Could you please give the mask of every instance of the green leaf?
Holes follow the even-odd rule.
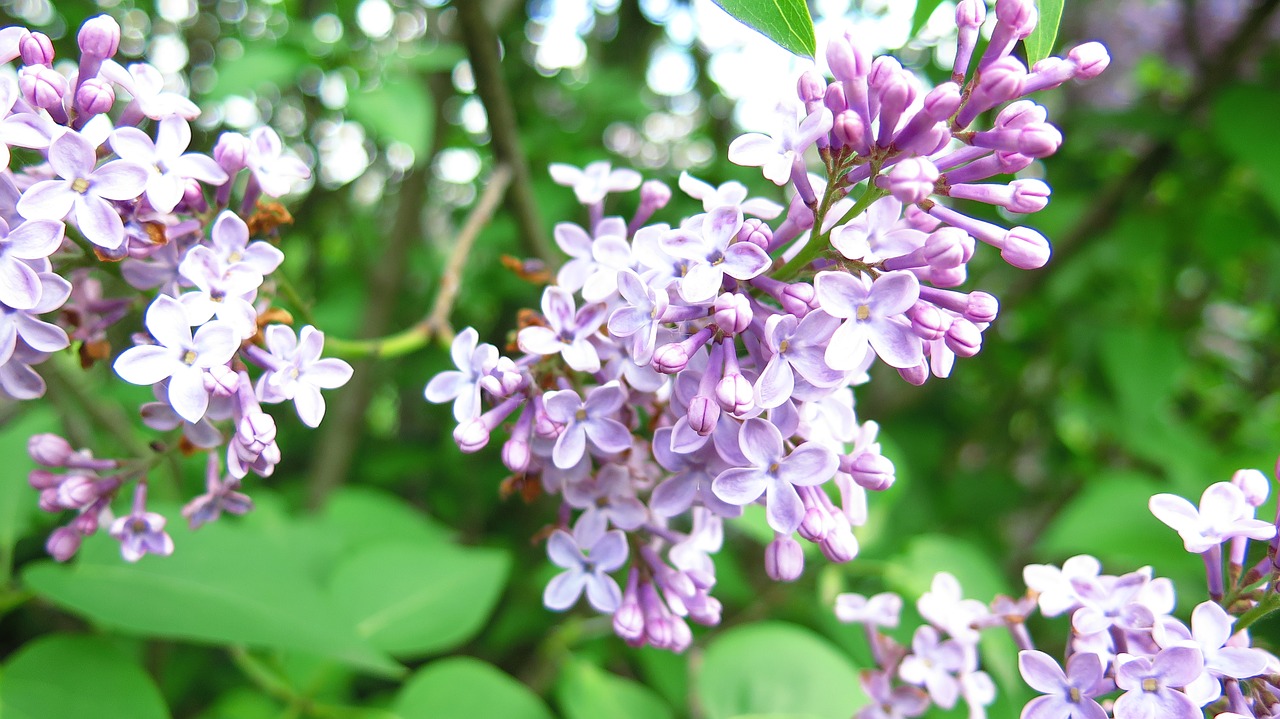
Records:
[[[418,158],[425,157],[430,148],[435,118],[434,105],[425,81],[413,75],[396,76],[389,74],[379,86],[356,94],[350,98],[347,108],[353,118],[361,123],[385,144],[392,141],[402,142],[409,146]]]
[[[46,599],[99,624],[142,636],[298,650],[331,657],[355,667],[391,677],[404,669],[357,634],[354,625],[327,598],[305,552],[298,552],[288,534],[263,534],[247,526],[219,522],[194,532],[179,524],[169,525],[178,549],[172,557],[147,556],[135,565],[120,560],[118,544],[101,533],[87,540],[76,563],[66,566],[47,561],[32,565],[22,576],[28,587]]]
[[[714,0],[719,6],[736,19],[764,35],[771,40],[794,54],[812,58],[816,53],[816,42],[813,23],[805,0]]]
[[[491,665],[471,657],[456,657],[431,663],[411,677],[404,685],[392,709],[404,719],[554,719],[539,697],[519,682]]]
[[[337,491],[328,499],[317,520],[325,529],[340,536],[348,546],[358,547],[394,540],[428,546],[447,544],[451,531],[405,501],[389,493],[368,487],[348,486]]]
[[[8,458],[12,465],[0,477],[0,576],[9,577],[11,551],[15,544],[31,527],[31,521],[37,505],[38,493],[30,487],[26,480],[28,473],[35,467],[26,450],[27,440],[34,434],[54,431],[58,424],[51,408],[47,406],[34,406],[11,422],[0,426],[0,457]]]
[[[1224,89],[1213,105],[1213,133],[1216,140],[1233,159],[1256,174],[1256,186],[1275,212],[1280,215],[1280,145],[1274,141],[1275,118],[1280,114],[1280,94],[1262,87],[1233,86]]]
[[[398,543],[374,546],[359,552],[338,566],[331,580],[331,590],[335,602],[354,620],[358,634],[379,649],[400,657],[416,657],[453,648],[467,641],[481,629],[500,596],[510,569],[510,558],[505,552],[490,549]]]
[[[67,719],[71,717],[92,717],[96,719],[166,719],[170,716],[161,693],[147,673],[130,657],[104,638],[55,634],[39,638],[24,646],[6,662],[0,692],[0,715],[7,719]]]
[[[941,3],[941,0],[917,0],[913,16],[911,34],[913,37],[918,34]]]
[[[857,672],[848,658],[827,641],[807,629],[782,622],[763,622],[738,627],[722,633],[711,642],[706,651],[701,671],[696,679],[696,688],[708,719],[727,719],[745,714],[777,714],[812,716],[816,719],[846,719],[867,702],[858,682]]]
[[[1024,41],[1027,57],[1028,67],[1048,57],[1052,53],[1059,27],[1063,10],[1064,0],[1037,0],[1039,18],[1036,26],[1028,37]]]
[[[564,665],[556,691],[556,698],[565,719],[600,719],[605,716],[614,719],[669,719],[673,716],[671,708],[649,689],[637,682],[613,675],[585,661],[574,659]]]

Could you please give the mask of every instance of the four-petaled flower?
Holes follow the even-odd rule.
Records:
[[[1023,709],[1020,719],[1107,719],[1107,714],[1094,698],[1109,691],[1109,682],[1104,680],[1102,663],[1098,655],[1087,652],[1076,653],[1068,659],[1065,673],[1056,661],[1042,651],[1025,650],[1019,653],[1019,670],[1027,684],[1044,695],[1031,700]]]
[[[760,247],[748,242],[732,242],[743,224],[742,211],[736,207],[722,207],[691,219],[686,225],[663,236],[660,243],[662,249],[671,255],[692,262],[679,282],[680,293],[686,302],[695,303],[711,300],[720,290],[726,274],[737,280],[749,280],[761,274],[770,266],[771,259]]]
[[[611,530],[601,535],[586,548],[580,546],[578,538],[559,528],[552,533],[547,543],[548,556],[554,564],[567,570],[552,578],[544,592],[544,606],[560,612],[576,604],[584,589],[592,606],[602,613],[612,613],[619,607],[622,597],[620,588],[609,572],[615,571],[625,563],[629,552],[625,534],[619,530]]]
[[[451,346],[451,356],[457,369],[443,372],[433,377],[425,389],[425,397],[430,402],[441,403],[453,400],[453,412],[455,419],[461,422],[479,417],[481,413],[481,380],[498,366],[499,353],[496,347],[487,343],[478,344],[478,333],[474,328],[468,327],[456,335]]]
[[[1152,658],[1122,654],[1116,657],[1115,681],[1118,688],[1126,692],[1115,700],[1113,712],[1115,719],[1201,719],[1203,715],[1198,705],[1186,694],[1175,690],[1189,684],[1201,674],[1205,665],[1200,650],[1192,646],[1174,646],[1162,650]]]
[[[585,401],[573,390],[550,391],[544,395],[544,404],[547,417],[565,426],[556,441],[551,456],[556,467],[567,469],[576,465],[582,458],[589,442],[603,453],[610,454],[621,452],[631,448],[631,435],[627,427],[612,416],[621,408],[627,397],[618,382],[611,382],[591,390]]]
[[[1156,517],[1179,533],[1188,552],[1202,553],[1234,537],[1246,537],[1258,540],[1270,539],[1275,536],[1276,528],[1274,524],[1254,519],[1254,509],[1246,500],[1242,490],[1228,482],[1218,482],[1207,488],[1202,495],[1199,509],[1183,498],[1172,494],[1157,494],[1149,500],[1149,509]]]
[[[581,169],[564,163],[552,163],[549,167],[549,172],[556,183],[563,186],[571,187],[580,203],[586,206],[599,205],[608,194],[633,190],[640,186],[642,178],[638,172],[628,169],[612,170],[609,161],[596,161]]]
[[[838,468],[838,460],[830,450],[812,442],[800,444],[790,454],[786,453],[782,434],[774,424],[760,418],[752,418],[743,423],[739,438],[739,448],[751,466],[726,469],[712,482],[712,490],[722,500],[733,505],[746,505],[765,495],[767,521],[774,530],[783,534],[791,534],[799,527],[804,517],[805,508],[795,486],[816,486],[830,479]]]
[[[322,358],[324,334],[310,325],[303,327],[299,335],[295,335],[292,329],[283,325],[274,324],[267,328],[265,335],[267,347],[275,364],[260,379],[256,388],[260,401],[271,403],[292,400],[301,420],[309,427],[318,427],[325,413],[325,403],[320,390],[342,387],[350,378],[354,370],[346,361],[335,358]]]
[[[919,299],[920,285],[915,275],[905,270],[883,273],[873,281],[865,275],[859,277],[841,272],[821,272],[816,277],[814,287],[819,304],[828,314],[846,320],[832,336],[824,355],[827,364],[833,369],[850,370],[860,367],[869,345],[885,363],[897,368],[908,368],[918,366],[923,360],[923,345],[902,316]]]
[[[576,311],[572,294],[560,287],[550,286],[545,289],[542,300],[542,312],[549,326],[529,326],[521,330],[517,336],[517,342],[520,349],[531,354],[544,355],[560,354],[564,360],[572,369],[583,372],[597,372],[600,368],[599,354],[589,340],[605,319],[605,306],[601,304],[589,304]]]

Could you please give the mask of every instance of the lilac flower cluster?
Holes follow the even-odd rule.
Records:
[[[320,390],[342,386],[352,373],[349,365],[338,359],[322,359],[323,335],[309,325],[298,333],[279,321],[288,315],[270,307],[275,289],[270,277],[284,259],[275,245],[251,237],[275,232],[274,214],[259,207],[259,198],[285,195],[292,181],[310,176],[306,164],[286,153],[276,132],[263,126],[250,134],[222,133],[211,155],[189,151],[197,108],[188,98],[168,90],[159,71],[144,63],[123,65],[115,60],[121,28],[106,14],[86,22],[78,34],[79,62],[57,64],[49,37],[16,26],[0,30],[0,62],[21,61],[16,73],[0,74],[0,152],[7,164],[0,178],[0,395],[24,401],[43,396],[46,384],[33,367],[76,342],[84,365],[110,357],[107,331],[128,315],[139,298],[154,297],[145,311],[145,330],[114,362],[115,372],[128,383],[152,386],[156,401],[141,407],[142,422],[153,429],[174,434],[167,450],[209,451],[208,493],[196,499],[185,512],[194,526],[217,517],[221,511],[244,512],[251,504],[237,489],[249,471],[267,477],[280,460],[273,419],[260,405],[292,401],[305,425],[316,427],[325,413]],[[29,451],[42,468],[31,473],[30,483],[41,492],[40,507],[51,512],[76,511],[76,518],[52,534],[47,549],[58,560],[69,559],[110,513],[111,502],[135,480],[132,512],[110,524],[127,560],[173,551],[163,517],[146,511],[146,472],[162,455],[101,460],[51,434],[31,438]]]
[[[956,579],[941,572],[917,606],[929,625],[916,629],[910,653],[882,634],[880,627],[897,627],[902,598],[889,592],[867,599],[854,593],[838,596],[835,611],[841,621],[863,623],[880,669],[864,673],[863,684],[874,703],[858,713],[859,719],[920,716],[931,705],[949,709],[961,695],[969,702],[970,716],[986,716],[981,706],[994,700],[989,679],[977,671],[977,632],[994,626],[1007,626],[1020,649],[1019,668],[1026,683],[1041,694],[1023,707],[1022,719],[1201,719],[1207,715],[1221,719],[1280,717],[1280,659],[1251,645],[1246,625],[1280,607],[1275,590],[1276,523],[1254,519],[1254,510],[1266,501],[1270,482],[1258,470],[1240,470],[1231,480],[1207,488],[1198,507],[1175,495],[1158,494],[1149,501],[1153,514],[1180,533],[1188,551],[1204,557],[1210,599],[1192,610],[1189,625],[1174,617],[1175,591],[1171,580],[1154,576],[1150,566],[1120,576],[1104,575],[1098,559],[1082,554],[1061,565],[1028,565],[1022,573],[1029,592],[1017,600],[998,596],[990,607],[962,598]],[[1037,607],[1045,617],[1070,616],[1065,666],[1043,651],[1036,650],[1023,622]],[[1273,540],[1264,558],[1246,573],[1244,566],[1250,540]],[[939,642],[939,631],[950,635]],[[1226,566],[1223,549],[1229,543]]]
[[[753,197],[735,181],[716,187],[684,173],[679,188],[702,203],[703,211],[674,226],[649,221],[672,197],[669,187],[599,161],[583,169],[552,164],[552,178],[572,188],[590,218],[586,227],[566,222],[555,227],[556,242],[571,257],[542,296],[541,313],[518,331],[519,358],[508,358],[467,328],[452,346],[456,369],[435,376],[425,388],[429,402],[453,402],[456,442],[465,453],[479,451],[511,419],[501,455],[507,467],[563,499],[561,518],[547,546],[552,562],[566,570],[548,585],[544,603],[555,610],[572,606],[584,591],[596,610],[613,615],[616,633],[631,643],[681,650],[691,641],[687,620],[715,625],[720,615],[711,556],[722,544],[723,521],[759,503],[775,536],[765,552],[765,569],[774,580],[795,580],[805,564],[797,533],[837,563],[852,560],[859,548],[852,529],[866,520],[866,492],[884,490],[894,482],[894,466],[880,451],[875,423],[856,419],[851,385],[863,383],[877,357],[914,385],[949,374],[956,358],[976,355],[998,305],[985,291],[959,292],[978,241],[994,246],[1016,268],[1039,268],[1050,256],[1046,238],[1026,227],[1002,228],[951,207],[952,200],[976,201],[1024,214],[1044,208],[1050,191],[1040,180],[984,183],[1053,153],[1062,140],[1041,106],[1020,97],[1103,71],[1108,54],[1095,42],[1026,68],[1010,51],[1037,23],[1033,0],[999,0],[989,49],[971,63],[985,2],[962,0],[957,9],[960,42],[953,80],[931,89],[892,57],[872,58],[846,35],[833,39],[825,52],[834,81],[811,69],[799,78],[797,101],[779,107],[774,135],[747,133],[730,144],[728,158],[794,190],[788,207]],[[607,195],[640,189],[639,209],[631,220],[605,214]],[[993,129],[970,129],[976,120],[1011,100],[996,116]],[[809,155],[820,157],[824,176],[809,175]]]

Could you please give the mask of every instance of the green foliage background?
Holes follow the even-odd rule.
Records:
[[[1177,582],[1184,614],[1202,598],[1199,563],[1145,508],[1151,493],[1170,490],[1191,498],[1240,467],[1271,468],[1280,447],[1280,150],[1272,138],[1280,106],[1280,53],[1262,30],[1189,59],[1153,52],[1113,69],[1132,87],[1128,103],[1096,107],[1083,87],[1043,98],[1068,141],[1044,166],[1055,197],[1031,223],[1055,241],[1055,257],[1045,270],[1025,274],[980,251],[967,284],[1000,296],[1003,311],[979,356],[959,363],[953,377],[914,389],[883,371],[857,396],[860,415],[878,421],[900,480],[872,502],[859,559],[829,567],[817,555],[795,585],[774,585],[762,573],[763,546],[749,521],[733,524],[717,562],[724,626],[697,630],[685,656],[626,648],[604,620],[583,610],[557,615],[541,607],[541,590],[553,572],[536,537],[555,517],[555,502],[502,496],[497,446],[464,457],[452,443],[450,409],[422,402],[422,385],[450,362],[444,345],[357,365],[357,380],[331,396],[325,426],[314,433],[282,420],[283,463],[271,480],[249,482],[255,512],[193,532],[173,523],[177,554],[126,565],[111,540],[98,536],[66,567],[45,558],[42,545],[55,520],[36,512],[24,442],[35,431],[60,431],[105,457],[149,439],[132,412],[147,392],[112,380],[104,366],[82,373],[69,356],[50,363],[50,401],[0,407],[0,572],[0,715],[7,719],[113,718],[327,718],[846,717],[862,702],[855,671],[871,663],[859,630],[835,622],[831,605],[838,591],[921,593],[936,570],[956,573],[971,598],[1021,591],[1020,567],[1089,552],[1116,574],[1148,564]],[[540,3],[393,4],[425,28],[411,43],[369,39],[357,30],[355,0],[253,2],[228,16],[222,3],[201,2],[191,19],[166,25],[188,45],[200,102],[251,94],[263,108],[296,108],[290,144],[314,148],[321,123],[349,119],[363,125],[379,183],[319,184],[293,204],[284,269],[317,324],[334,337],[376,336],[414,325],[430,307],[461,224],[501,153],[497,131],[466,129],[465,110],[474,99],[458,12],[480,8],[505,49],[500,76],[511,97],[533,219],[510,201],[483,229],[468,260],[451,322],[493,340],[510,337],[518,308],[535,305],[540,291],[501,266],[502,255],[534,256],[556,221],[582,221],[571,193],[551,183],[545,165],[612,159],[603,142],[612,127],[638,132],[677,103],[645,88],[648,59],[664,33],[632,0],[599,12],[582,67],[549,74],[530,64],[529,12]],[[729,104],[707,73],[708,55],[695,45],[697,108],[678,137],[647,140],[660,151],[715,148],[692,172],[710,181],[740,180],[766,196],[778,192],[754,171],[727,164],[723,152],[734,133]],[[1002,695],[991,716],[1014,717],[1029,691],[1018,680],[1012,641],[993,636],[982,653]],[[152,493],[172,517],[203,482],[199,457],[166,468]],[[59,0],[43,25],[65,53],[81,20],[101,9],[85,0]],[[482,163],[477,179],[451,183],[440,174],[442,151],[473,150]],[[1068,3],[1058,41],[1086,39],[1084,19],[1108,3]],[[349,99],[336,108],[321,99],[316,73],[343,78]],[[127,0],[107,8],[113,15],[163,25],[152,6]],[[1052,652],[1066,634],[1064,621],[1036,623],[1032,630]],[[347,29],[334,43],[317,41],[314,23],[330,13]],[[937,81],[949,73],[910,48],[902,55]],[[671,222],[697,208],[678,198],[661,216]],[[673,185],[679,169],[669,161],[646,172]],[[1263,622],[1255,634],[1274,648],[1280,627]],[[939,2],[920,2],[917,31]],[[8,3],[5,12],[31,12],[32,4]]]

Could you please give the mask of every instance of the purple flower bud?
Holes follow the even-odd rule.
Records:
[[[650,180],[643,183],[640,188],[640,203],[635,214],[627,228],[628,234],[632,235],[644,225],[654,213],[667,205],[672,195],[671,189],[663,182],[656,180]]]
[[[1068,54],[1068,58],[1077,65],[1078,69],[1076,76],[1078,79],[1085,80],[1091,79],[1102,73],[1108,67],[1110,60],[1109,53],[1101,43],[1095,42],[1089,42],[1077,46],[1071,49]]]
[[[70,475],[57,488],[58,503],[64,508],[73,509],[85,507],[95,501],[99,496],[98,485],[92,478],[81,475]]]
[[[209,206],[204,193],[204,189],[198,180],[192,178],[188,178],[184,190],[181,206],[185,207],[191,211],[198,214],[208,212]]]
[[[959,228],[949,227],[942,227],[930,234],[924,245],[924,259],[931,268],[940,269],[947,269],[959,266],[967,262],[973,251],[973,240],[968,234]]]
[[[481,419],[477,418],[462,423],[453,431],[453,438],[463,453],[475,453],[482,449],[488,444],[490,437],[490,430]]]
[[[248,138],[238,133],[230,132],[224,132],[219,138],[213,150],[213,157],[220,167],[229,175],[233,176],[240,170],[247,166],[247,161],[250,151],[250,144]]]
[[[816,505],[808,508],[798,529],[799,534],[805,539],[812,542],[820,542],[826,535],[829,524],[828,513]]]
[[[865,125],[860,115],[852,110],[846,110],[836,115],[834,125],[834,133],[837,140],[844,146],[849,147],[862,154],[869,152],[869,148],[865,140]]]
[[[1047,110],[1042,106],[1028,100],[1020,100],[1005,107],[996,117],[995,127],[999,129],[1008,128],[1019,128],[1030,124],[1043,123],[1047,121]]]
[[[528,468],[531,457],[531,450],[529,442],[525,438],[512,437],[502,446],[502,461],[507,468],[514,473],[522,475]]]
[[[70,444],[63,438],[57,435],[46,433],[34,435],[28,441],[28,452],[32,459],[41,465],[48,467],[64,467],[74,451]]]
[[[743,415],[754,406],[754,391],[751,383],[740,373],[735,372],[726,375],[720,380],[715,389],[716,398],[723,410],[737,416]]]
[[[745,295],[727,292],[720,295],[716,300],[714,306],[716,324],[722,332],[728,335],[735,335],[746,331],[750,325],[753,318],[753,313],[749,299]]]
[[[38,501],[38,506],[41,511],[52,513],[57,513],[61,512],[65,509],[62,505],[56,488],[44,489],[40,494]]]
[[[702,436],[707,436],[713,432],[719,420],[721,408],[712,398],[705,395],[696,395],[690,403],[687,413],[690,426],[696,433]]]
[[[998,313],[999,305],[997,298],[985,292],[979,291],[969,293],[968,302],[963,315],[973,323],[990,323],[994,321]]]
[[[970,357],[976,355],[981,350],[982,333],[973,323],[964,318],[956,318],[946,332],[945,342],[948,348],[958,356],[963,357]]]
[[[23,99],[37,107],[50,110],[61,109],[62,100],[68,89],[66,78],[51,68],[41,65],[25,66],[19,73],[19,84]]]
[[[55,488],[61,483],[63,479],[62,475],[55,474],[43,469],[34,469],[29,473],[28,478],[29,485],[34,489],[39,490],[46,490]]]
[[[1254,469],[1240,469],[1232,475],[1231,483],[1242,491],[1248,504],[1256,508],[1266,502],[1269,492],[1269,480],[1261,471]]]
[[[789,535],[779,535],[767,546],[765,554],[765,567],[767,575],[775,581],[790,582],[799,578],[803,572],[804,564],[803,550],[799,543]]]
[[[1040,211],[1047,205],[1052,191],[1047,184],[1037,179],[1018,179],[1009,184],[1013,194],[1006,206],[1010,211],[1017,213],[1032,213]]]
[[[955,19],[958,28],[978,29],[985,21],[986,15],[986,3],[981,0],[961,0],[956,7]]]
[[[826,87],[823,96],[823,104],[827,109],[831,111],[833,118],[843,112],[849,111],[848,100],[842,84],[837,82]]]
[[[935,184],[939,176],[938,170],[928,159],[921,157],[912,157],[901,161],[890,170],[887,176],[888,191],[903,204],[914,204],[928,198],[933,193]]]
[[[748,242],[759,247],[767,252],[772,239],[772,229],[764,221],[757,218],[748,218],[744,222],[736,237],[736,242]]]
[[[830,516],[831,525],[826,536],[821,543],[821,549],[825,557],[830,561],[837,563],[843,563],[852,560],[857,554],[859,546],[850,526],[848,519],[843,512],[836,512]]]
[[[237,426],[237,437],[246,449],[255,457],[263,451],[265,447],[275,441],[277,430],[275,422],[272,416],[260,411],[250,411],[243,416]],[[252,458],[246,458],[249,462]]]
[[[943,337],[950,323],[941,311],[935,306],[925,301],[917,301],[906,313],[911,322],[912,332],[925,341],[932,341]]]
[[[1009,230],[1004,237],[1001,257],[1010,264],[1021,269],[1037,269],[1047,264],[1051,253],[1050,245],[1044,236],[1032,229],[1019,226]]]
[[[121,35],[121,29],[115,19],[108,15],[104,14],[87,20],[82,26],[77,37],[78,45],[82,54],[101,59],[112,58],[117,52]]]
[[[52,532],[46,544],[46,550],[50,556],[59,562],[65,562],[69,560],[77,553],[82,541],[82,537],[80,533],[68,527],[59,527]]]
[[[670,617],[671,634],[671,638],[667,648],[678,654],[681,653],[691,645],[692,641],[692,633],[687,623],[678,617]]]
[[[652,362],[652,366],[656,371],[667,374],[674,374],[684,370],[690,359],[689,353],[680,342],[674,342],[663,346],[656,350]]]
[[[632,595],[627,595],[617,610],[613,614],[613,627],[615,634],[634,647],[642,644],[645,637],[646,626],[643,613],[638,600]]]
[[[45,34],[38,32],[31,32],[22,37],[19,43],[20,56],[24,65],[30,66],[39,65],[51,67],[55,56],[51,41]]]
[[[967,126],[981,113],[1022,94],[1022,89],[1027,77],[1027,70],[1021,61],[1011,56],[1006,56],[983,68],[976,86],[957,117],[957,125],[962,128]]]
[[[115,102],[115,93],[111,84],[98,78],[90,78],[81,83],[76,92],[75,105],[81,116],[91,116],[106,113],[111,109]]]
[[[827,86],[823,76],[811,69],[802,73],[797,83],[797,92],[800,99],[806,103],[806,108],[811,103],[820,103],[823,99]]]
[[[70,525],[72,528],[83,536],[89,536],[94,534],[98,529],[101,510],[105,509],[110,500],[110,497],[104,497],[93,506],[75,518]]]
[[[928,279],[937,287],[946,288],[957,287],[965,283],[967,276],[966,266],[961,265],[953,268],[943,268],[931,269]]]
[[[956,82],[947,82],[933,88],[924,98],[922,111],[935,122],[946,120],[950,118],[960,106],[962,99],[961,89]]]
[[[204,386],[207,391],[218,397],[230,397],[236,394],[240,380],[239,374],[226,365],[215,365],[207,370],[203,377]]]
[[[914,386],[922,386],[927,380],[929,376],[929,369],[927,359],[919,364],[908,368],[897,368],[900,377],[905,381]]]
[[[871,58],[866,49],[855,45],[848,35],[833,37],[827,46],[826,53],[828,64],[836,78],[845,82],[855,81],[866,77],[871,68]]]
[[[998,21],[1018,28],[1023,37],[1033,29],[1037,19],[1037,14],[1033,0],[997,0],[996,7],[996,13]]]
[[[892,486],[895,480],[895,468],[892,462],[887,458],[875,451],[867,451],[854,456],[845,455],[841,457],[841,470],[850,475],[858,485],[871,491],[883,491]]]
[[[794,283],[787,286],[782,295],[781,302],[784,310],[800,318],[804,317],[812,309],[816,308],[816,296],[812,284],[802,283]]]

